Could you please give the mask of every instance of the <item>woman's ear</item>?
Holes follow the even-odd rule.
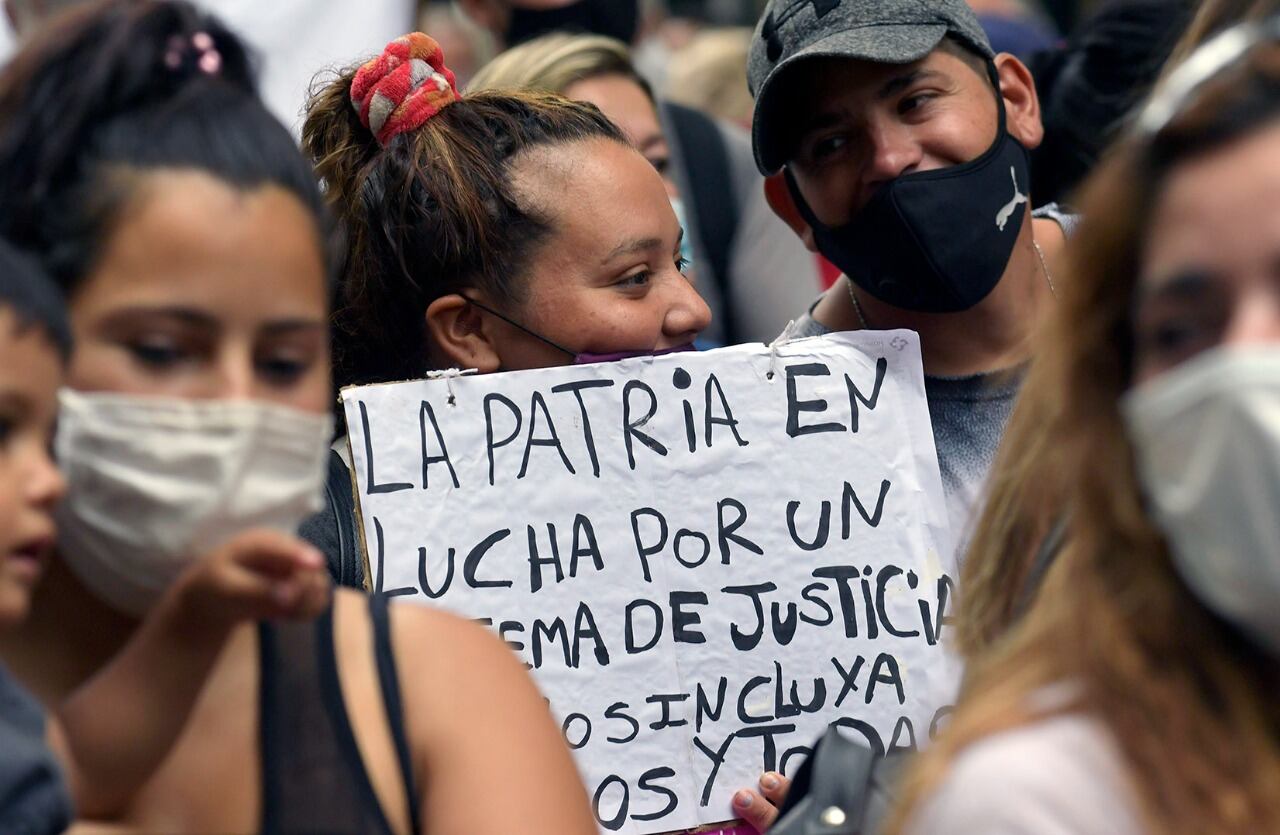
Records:
[[[502,362],[490,336],[485,329],[485,319],[477,308],[460,294],[449,294],[432,301],[425,312],[425,325],[432,353],[431,362],[437,367],[475,368],[481,373],[489,373],[499,370]]]
[[[1018,58],[1006,53],[1000,53],[995,59],[1001,94],[1005,106],[1007,131],[1029,150],[1041,145],[1044,135],[1040,106],[1034,80],[1029,70]]]

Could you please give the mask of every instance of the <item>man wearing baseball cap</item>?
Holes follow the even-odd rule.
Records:
[[[908,328],[920,333],[927,393],[953,532],[963,542],[978,497],[1015,399],[1037,321],[1057,296],[1046,258],[1061,246],[1066,218],[1050,211],[1058,220],[1031,218],[1028,152],[1042,140],[1039,104],[1031,74],[1017,58],[994,51],[964,0],[770,0],[756,30],[749,58],[749,85],[756,98],[752,140],[771,206],[807,244],[842,269],[843,275],[789,331],[796,337],[843,330]],[[765,774],[758,793],[746,789],[734,797],[735,812],[760,830],[771,823],[787,782],[777,774]]]
[[[749,83],[757,101],[753,127],[754,150],[771,205],[809,247],[830,259],[844,274],[790,331],[795,337],[862,328],[909,328],[920,333],[928,397],[953,533],[962,541],[1014,400],[1036,322],[1057,295],[1046,259],[1064,240],[1058,223],[1031,218],[1028,150],[1041,142],[1040,110],[1031,74],[1015,56],[995,53],[964,0],[770,0],[756,29],[749,58]]]

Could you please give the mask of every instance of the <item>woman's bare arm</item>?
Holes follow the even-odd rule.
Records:
[[[476,835],[576,835],[593,835],[597,830],[580,777],[546,702],[513,653],[495,636],[478,625],[438,611],[410,605],[392,606],[393,639],[404,696],[407,729],[419,753],[424,831],[431,832],[467,832]]]

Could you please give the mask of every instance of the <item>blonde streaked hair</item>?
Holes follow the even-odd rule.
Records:
[[[467,92],[502,89],[532,89],[562,94],[576,82],[603,76],[619,75],[636,81],[652,99],[652,89],[634,67],[628,46],[622,42],[605,36],[556,33],[542,36],[506,50],[478,71],[467,86]]]

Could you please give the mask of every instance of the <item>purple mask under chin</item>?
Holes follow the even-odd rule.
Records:
[[[635,351],[626,351],[602,354],[590,353],[577,353],[574,358],[574,364],[578,365],[605,362],[609,362],[638,357],[655,357],[675,353],[697,351],[696,347],[691,343],[684,344],[664,349],[647,351],[643,350]]]

